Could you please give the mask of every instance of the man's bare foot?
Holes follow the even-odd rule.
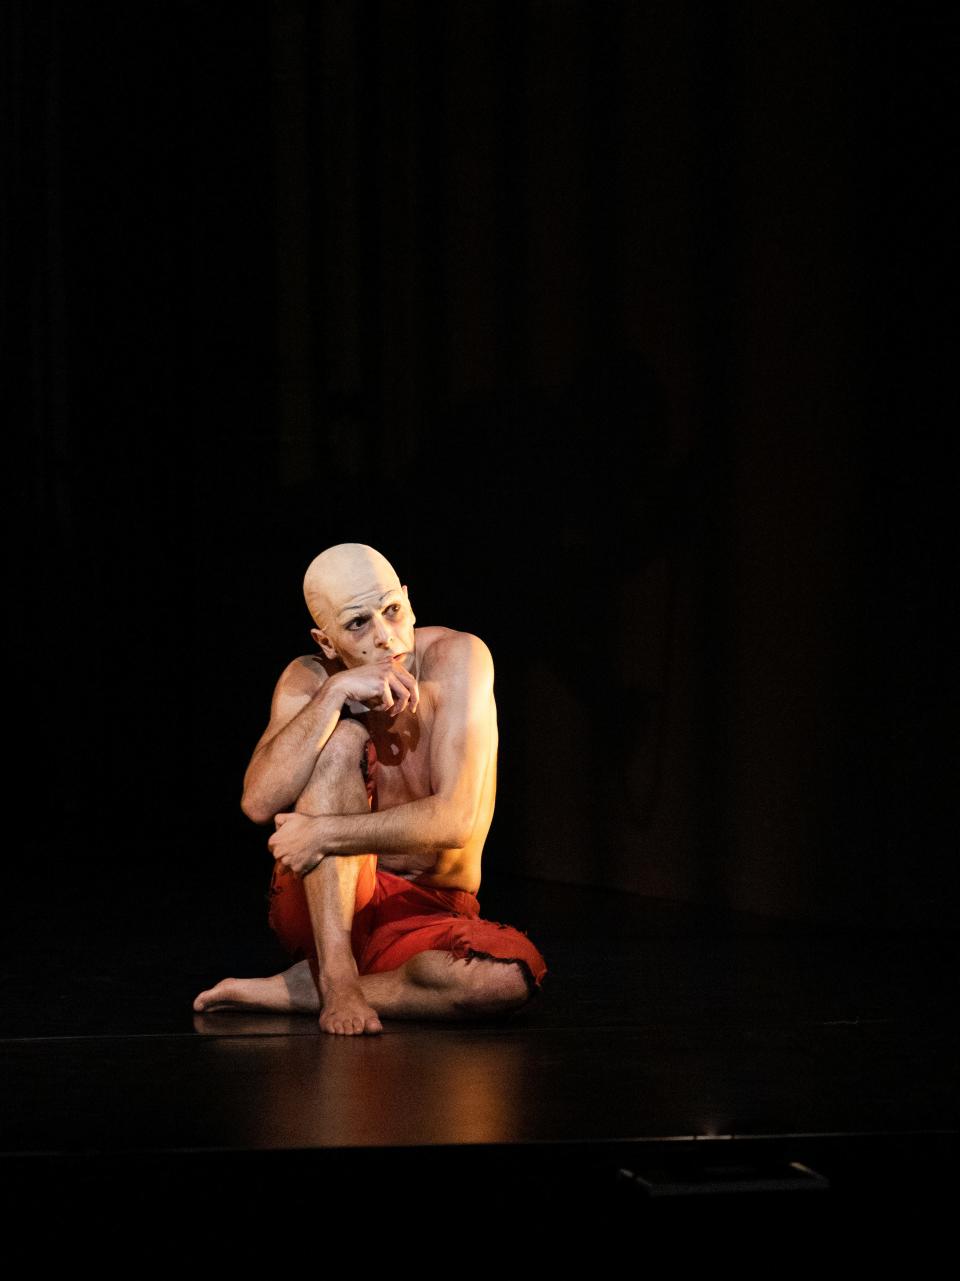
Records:
[[[382,1031],[382,1024],[377,1014],[364,998],[362,990],[356,978],[348,976],[335,980],[320,974],[320,987],[323,994],[323,1006],[319,1021],[320,1029],[326,1032],[347,1035],[357,1035],[365,1033],[378,1033]]]
[[[318,1013],[320,1009],[319,998],[308,963],[305,959],[297,963],[283,973],[269,977],[247,979],[227,978],[197,996],[193,1004],[194,1010],[198,1012],[238,1009],[257,1009],[288,1013]]]

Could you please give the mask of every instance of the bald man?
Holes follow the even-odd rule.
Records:
[[[479,918],[482,851],[494,811],[498,737],[491,654],[479,637],[443,627],[416,627],[408,592],[385,557],[368,545],[348,543],[329,548],[314,559],[304,577],[304,594],[319,652],[297,658],[282,672],[274,692],[269,724],[256,747],[245,776],[242,809],[256,823],[276,825],[268,844],[274,860],[269,923],[296,964],[270,978],[225,979],[195,999],[197,1012],[228,1008],[318,1013],[322,1031],[350,1035],[381,1032],[382,1017],[459,1019],[508,1012],[525,1004],[547,973],[543,956],[519,929]]]

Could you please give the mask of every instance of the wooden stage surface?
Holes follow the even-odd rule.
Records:
[[[718,1204],[834,1207],[876,1215],[878,1207],[921,1206],[952,1184],[958,1148],[956,935],[815,929],[580,887],[503,878],[483,883],[482,915],[523,927],[542,949],[550,970],[540,997],[512,1017],[472,1024],[389,1022],[378,1037],[338,1038],[319,1034],[314,1018],[192,1012],[193,995],[223,975],[275,972],[281,954],[245,903],[219,915],[206,935],[186,913],[144,915],[135,940],[129,924],[111,927],[101,904],[59,903],[43,919],[51,947],[41,949],[28,921],[14,927],[2,1020],[2,1161],[7,1206],[23,1216],[67,1189],[74,1210],[107,1194],[133,1214],[196,1196],[256,1200],[279,1181],[337,1195],[374,1171],[382,1187],[469,1185],[493,1205],[518,1194],[546,1212],[591,1204],[616,1222]]]

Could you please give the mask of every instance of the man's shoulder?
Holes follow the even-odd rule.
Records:
[[[336,668],[336,664],[319,653],[297,656],[290,661],[280,676],[280,683],[291,691],[304,690],[314,690],[328,678]]]
[[[481,638],[473,633],[442,627],[433,627],[422,631],[433,633],[427,640],[423,653],[423,674],[425,678],[450,676],[467,673],[480,674],[488,669],[492,674],[493,662],[489,648]]]

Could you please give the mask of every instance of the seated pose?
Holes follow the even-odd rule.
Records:
[[[382,1017],[459,1019],[504,1012],[523,1006],[548,972],[542,955],[521,930],[479,918],[482,850],[494,813],[498,737],[491,654],[478,636],[438,626],[417,629],[407,592],[388,561],[370,546],[348,543],[329,548],[311,561],[303,588],[320,653],[295,658],[283,672],[274,691],[270,721],[254,752],[244,779],[242,811],[256,823],[277,825],[267,844],[274,858],[269,923],[295,964],[275,977],[224,980],[195,999],[195,1011],[234,1008],[318,1013],[321,1030],[341,1034],[380,1033]]]

